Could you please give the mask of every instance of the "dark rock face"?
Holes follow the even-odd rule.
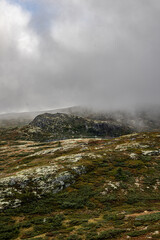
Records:
[[[131,133],[133,131],[129,128],[124,126],[124,125],[116,123],[109,123],[106,121],[101,121],[89,120],[81,117],[60,113],[53,114],[45,113],[46,114],[38,115],[29,125],[29,131],[32,139],[37,140],[38,138],[44,140],[50,139],[53,140],[70,138],[89,137],[116,137],[125,134]]]

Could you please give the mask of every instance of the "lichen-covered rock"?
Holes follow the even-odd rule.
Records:
[[[31,139],[38,140],[54,140],[71,138],[84,137],[94,137],[98,136],[100,137],[104,137],[111,136],[109,137],[122,136],[120,135],[131,133],[133,130],[127,126],[127,127],[124,125],[117,122],[111,123],[112,122],[103,121],[91,120],[76,116],[62,113],[58,113],[54,114],[45,113],[37,116],[26,128],[22,129],[22,134],[26,139],[27,136]],[[25,134],[23,134],[24,130]]]
[[[127,149],[138,148],[136,149],[140,148],[139,149],[143,148],[141,149],[148,148],[148,145],[144,145],[137,142],[133,142],[135,141],[132,142],[124,143],[116,146],[115,149],[116,150],[122,151],[126,151]]]
[[[63,167],[59,167],[56,165],[53,166],[49,166],[39,167],[32,169],[24,170],[20,172],[19,172],[13,176],[0,179],[0,209],[6,208],[8,206],[12,206],[13,208],[20,205],[20,201],[16,200],[12,201],[6,201],[6,198],[12,196],[17,192],[22,195],[27,190],[32,193],[33,193],[38,196],[48,193],[53,192],[51,193],[56,193],[60,191],[74,183],[77,177],[82,174],[86,173],[86,170],[84,166],[76,166],[72,167],[67,171],[62,171]],[[60,169],[62,172],[58,173]]]
[[[131,153],[130,156],[131,159],[136,160],[138,157],[136,153]]]
[[[160,153],[160,149],[156,150],[150,150],[144,151],[142,152],[144,156],[152,156],[159,155]]]

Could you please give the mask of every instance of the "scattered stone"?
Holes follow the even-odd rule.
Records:
[[[156,231],[152,234],[154,235],[158,235],[160,232],[158,231]]]
[[[131,159],[136,160],[138,156],[137,154],[133,153],[131,153],[130,156]]]

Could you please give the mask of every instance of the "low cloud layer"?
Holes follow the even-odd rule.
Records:
[[[103,0],[99,1],[95,0],[18,0],[0,0],[0,112],[29,111],[36,110],[49,109],[77,105],[84,105],[106,109],[132,108],[140,106],[148,106],[160,104],[160,69],[159,65],[160,59],[160,49],[159,45],[160,39],[160,0]]]

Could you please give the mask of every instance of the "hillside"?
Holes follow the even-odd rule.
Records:
[[[66,139],[84,137],[101,137],[105,138],[110,137],[114,137],[122,135],[133,132],[132,129],[121,124],[113,122],[113,123],[105,121],[95,120],[88,119],[68,114],[63,113],[49,114],[51,113],[46,113],[37,116],[32,122],[22,128],[8,129],[1,130],[0,134],[2,139],[15,140],[19,139],[24,140],[49,141]]]
[[[0,204],[1,208],[0,227],[0,239],[18,239],[57,240],[61,239],[74,240],[90,240],[117,239],[121,240],[126,239],[136,239],[143,240],[151,238],[156,239],[160,239],[160,133],[137,133],[123,136],[111,139],[72,139],[50,142],[18,141],[4,140],[0,142],[0,154],[1,172],[0,179],[1,194]],[[33,124],[37,124],[37,118]]]

